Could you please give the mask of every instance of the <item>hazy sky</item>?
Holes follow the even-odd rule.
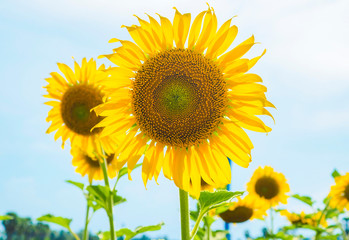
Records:
[[[63,181],[68,179],[87,182],[74,172],[68,148],[62,151],[60,141],[55,142],[52,135],[44,134],[49,125],[45,120],[49,107],[44,105],[44,78],[48,77],[50,72],[57,71],[57,61],[73,66],[72,55],[79,63],[83,57],[92,58],[110,52],[116,45],[107,43],[110,38],[130,39],[127,31],[119,26],[136,24],[133,13],[143,17],[145,12],[154,16],[156,12],[171,18],[174,14],[173,5],[183,12],[190,12],[194,15],[206,8],[206,1],[193,0],[189,3],[183,0],[130,0],[126,1],[108,0],[63,0],[59,1],[41,0],[0,0],[0,82],[0,122],[2,127],[0,137],[0,215],[13,210],[20,215],[35,218],[47,213],[73,218],[73,230],[83,229],[85,205],[83,197],[78,190]],[[217,0],[208,2],[215,10],[221,24],[230,17],[238,15],[233,21],[240,29],[235,45],[254,34],[258,43],[248,56],[255,56],[267,48],[267,53],[251,71],[260,75],[268,89],[267,98],[276,105],[277,110],[271,110],[276,120],[275,126],[269,118],[265,120],[274,130],[268,135],[249,132],[254,144],[253,161],[248,169],[233,165],[233,190],[244,190],[247,181],[258,166],[269,165],[286,175],[293,193],[308,194],[319,200],[326,196],[333,181],[330,174],[335,167],[342,173],[349,171],[349,43],[349,0]],[[173,183],[162,177],[158,185],[152,182],[145,191],[139,169],[133,172],[133,182],[123,179],[118,188],[120,194],[129,200],[115,209],[117,227],[128,227],[165,222],[163,230],[150,234],[154,236],[168,235],[172,240],[179,239],[178,191]],[[108,230],[108,222],[104,211],[99,211],[91,223],[91,231]],[[258,233],[264,222],[255,221],[233,227],[234,236],[241,236],[246,228]],[[296,210],[305,207],[296,201],[290,201],[289,208]],[[224,225],[219,221],[215,226],[219,227]]]

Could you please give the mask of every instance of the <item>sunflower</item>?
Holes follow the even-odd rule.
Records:
[[[349,211],[349,173],[344,174],[346,175],[336,177],[335,180],[335,185],[331,187],[331,190],[329,194],[329,198],[331,196],[330,205],[332,208],[336,208],[341,211],[345,208]]]
[[[167,18],[159,15],[160,21],[148,15],[149,22],[137,17],[140,25],[125,26],[135,42],[113,39],[109,42],[120,42],[121,46],[115,49],[112,54],[100,56],[107,58],[117,66],[107,70],[110,78],[105,84],[110,98],[108,102],[95,108],[97,115],[105,117],[96,127],[103,127],[102,136],[112,134],[117,136],[121,143],[117,151],[120,155],[120,161],[126,162],[130,172],[143,155],[142,177],[145,184],[154,177],[156,181],[161,171],[179,187],[195,197],[200,195],[202,180],[215,188],[229,184],[231,178],[230,167],[227,156],[242,167],[248,167],[251,160],[252,143],[243,128],[260,132],[270,132],[271,128],[267,127],[256,115],[272,115],[264,107],[275,107],[265,98],[266,87],[259,83],[263,81],[258,75],[247,73],[263,55],[251,59],[241,58],[256,43],[253,36],[249,38],[231,50],[227,51],[237,35],[237,26],[231,26],[231,19],[227,21],[218,29],[215,12],[210,8],[196,16],[191,25],[191,13],[181,14],[176,8],[173,23]]]
[[[237,202],[233,202],[228,209],[224,211],[219,213],[219,215],[225,222],[232,223],[241,223],[249,220],[258,219],[262,219],[264,215],[265,216],[267,215],[266,210],[265,208],[252,198],[248,196],[243,199],[242,200],[239,196]]]
[[[48,93],[45,97],[55,100],[44,103],[53,107],[48,113],[47,122],[52,122],[51,126],[47,129],[47,134],[57,130],[54,136],[55,140],[62,137],[62,148],[67,139],[70,139],[71,145],[83,149],[90,154],[94,152],[101,153],[101,145],[108,154],[113,151],[114,140],[109,137],[100,137],[102,129],[95,129],[91,131],[92,127],[100,122],[103,118],[95,114],[91,109],[104,102],[106,98],[105,93],[99,83],[107,78],[107,74],[103,72],[104,66],[103,64],[97,71],[96,67],[96,63],[92,58],[88,62],[83,58],[81,68],[77,62],[73,63],[75,72],[69,67],[62,63],[58,63],[58,67],[64,76],[56,72],[50,73],[51,77],[46,79],[49,84],[45,87]]]
[[[282,173],[275,172],[272,167],[266,166],[264,168],[260,167],[255,171],[250,181],[247,185],[247,190],[251,196],[257,200],[262,202],[266,206],[271,207],[269,206],[274,206],[280,203],[286,204],[288,196],[285,194],[290,191],[289,186],[285,177]]]
[[[319,219],[321,216],[321,220],[319,223],[321,226],[326,227],[328,225],[324,215],[320,212],[318,212],[315,214],[305,214],[305,212],[303,210],[300,214],[296,213],[290,212],[287,210],[281,210],[280,213],[283,216],[287,217],[288,220],[294,225],[309,225],[317,228]]]
[[[72,161],[72,165],[76,167],[76,172],[81,174],[83,176],[88,175],[89,181],[91,184],[93,180],[103,180],[104,177],[102,168],[100,167],[100,163],[98,159],[97,159],[95,155],[89,155],[88,153],[81,149],[77,147],[74,147],[71,149],[71,153],[73,157]],[[116,171],[118,163],[117,159],[115,155],[116,154],[110,154],[105,156],[105,159],[107,163],[107,173],[110,178],[114,178],[116,175],[117,171]]]

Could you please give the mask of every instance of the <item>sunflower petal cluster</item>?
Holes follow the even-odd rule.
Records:
[[[319,224],[320,226],[327,227],[328,225],[326,220],[325,215],[322,214],[322,212],[318,212],[314,214],[307,214],[303,211],[302,210],[300,214],[298,213],[290,212],[287,210],[281,210],[280,213],[280,215],[284,216],[294,225],[300,226],[303,225],[307,225],[315,227],[317,227],[319,222]],[[319,221],[319,220],[321,216],[321,220]]]
[[[254,35],[231,49],[233,42],[239,30],[235,25],[231,25],[232,18],[219,27],[214,10],[210,8],[196,15],[191,24],[191,13],[182,14],[176,8],[173,21],[160,15],[158,20],[148,14],[148,21],[137,17],[140,25],[124,26],[134,41],[121,40],[114,38],[109,41],[122,44],[110,54],[102,55],[117,66],[106,70],[109,77],[104,83],[106,92],[109,97],[108,101],[94,108],[97,115],[104,118],[94,128],[103,128],[101,136],[115,136],[121,144],[116,151],[119,156],[120,166],[127,163],[129,174],[143,155],[142,177],[145,185],[154,177],[156,182],[161,171],[179,187],[195,197],[199,197],[203,181],[214,188],[218,188],[230,183],[231,175],[227,156],[242,167],[248,167],[251,160],[251,151],[253,145],[244,129],[260,132],[270,132],[271,128],[265,125],[258,115],[273,116],[265,107],[275,107],[265,97],[266,87],[261,84],[262,80],[260,76],[248,72],[263,55],[265,51],[259,56],[251,59],[242,57],[255,45]]]
[[[329,195],[330,199],[331,198],[330,202],[330,206],[333,208],[338,208],[341,212],[345,207],[348,211],[349,209],[349,173],[344,174],[346,175],[335,177],[335,185],[332,186]]]

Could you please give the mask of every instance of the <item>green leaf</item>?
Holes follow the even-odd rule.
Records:
[[[212,237],[211,235],[210,240],[227,240],[226,235],[230,232],[223,230],[217,230],[212,232]]]
[[[74,185],[82,190],[84,189],[84,184],[79,182],[77,182],[70,180],[66,180],[66,182],[71,184]]]
[[[326,212],[325,218],[328,219],[336,217],[338,217],[341,213],[339,210],[335,209],[328,209]]]
[[[13,219],[13,217],[8,215],[3,215],[5,216],[0,216],[0,221],[5,220],[9,220]]]
[[[190,211],[190,218],[192,221],[196,221],[199,215],[199,212],[197,211]]]
[[[335,178],[341,176],[339,172],[335,169],[332,173],[332,177]]]
[[[218,207],[223,204],[234,198],[243,194],[243,192],[232,192],[224,190],[218,190],[220,191],[213,192],[213,193],[205,191],[201,192],[200,196],[198,201],[201,209],[201,211],[207,211],[214,208]]]
[[[42,216],[38,218],[37,217],[37,221],[48,222],[57,224],[69,230],[70,230],[70,224],[72,220],[72,219],[65,218],[61,217],[57,217],[50,214],[49,214]]]
[[[137,235],[141,233],[152,231],[156,231],[161,229],[161,227],[165,224],[163,223],[159,223],[161,224],[146,226],[140,226],[138,227],[133,231],[127,228],[123,228],[117,231],[116,232],[116,236],[119,237],[125,236],[125,240],[129,240]]]
[[[104,204],[105,204],[109,196],[110,191],[108,187],[99,185],[91,185],[86,188],[89,193],[93,196],[99,201],[100,201]]]
[[[165,223],[161,223],[156,225],[144,226],[145,227],[141,226],[136,228],[135,231],[138,234],[151,231],[157,231],[161,229],[161,228],[164,224]]]
[[[114,206],[122,203],[126,201],[126,199],[122,197],[117,195],[117,191],[115,190],[111,192],[109,188],[110,187],[98,185],[91,185],[86,188],[89,193],[89,195],[88,204],[96,211],[101,208],[107,209],[109,205],[108,204],[110,194],[113,194],[113,198]]]
[[[114,206],[115,206],[124,202],[126,202],[126,199],[118,195],[117,196],[117,192],[115,189],[113,192],[113,200]]]
[[[127,173],[128,175],[128,169],[127,167],[123,167],[119,172],[118,174],[117,181],[122,177],[126,175]],[[143,164],[137,164],[133,169],[133,170],[137,168]]]
[[[315,203],[314,202],[311,197],[307,196],[302,196],[298,194],[294,194],[293,196],[292,194],[292,197],[301,201],[309,205],[310,206],[311,206]]]

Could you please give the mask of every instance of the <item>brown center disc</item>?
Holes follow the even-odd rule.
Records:
[[[103,102],[103,97],[101,93],[98,89],[94,87],[89,85],[82,84],[80,85],[75,85],[69,88],[64,94],[61,103],[61,115],[64,122],[67,127],[75,133],[87,136],[95,134],[101,131],[103,128],[96,128],[91,132],[92,127],[93,127],[103,119],[102,117],[97,117],[95,113],[90,110]]]
[[[147,59],[136,74],[132,90],[132,99],[133,113],[136,118],[140,128],[149,138],[170,146],[182,147],[186,147],[198,144],[209,137],[215,130],[222,120],[227,103],[226,93],[227,93],[226,83],[221,72],[213,61],[204,57],[203,55],[187,49],[171,49],[159,53]]]
[[[267,199],[271,199],[276,196],[279,192],[279,186],[275,179],[270,177],[263,177],[259,179],[258,179],[255,185],[255,190],[258,195]]]

